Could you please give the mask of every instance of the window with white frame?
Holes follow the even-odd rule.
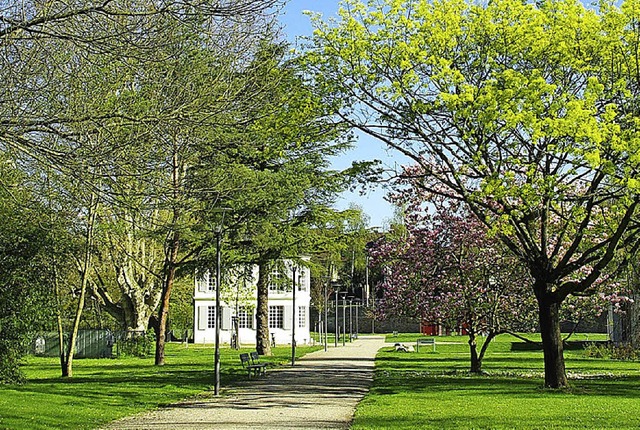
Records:
[[[298,309],[298,327],[301,328],[306,328],[307,324],[306,323],[306,307],[304,306],[299,306]]]
[[[216,288],[216,275],[209,272],[208,275],[208,280],[207,278],[208,283],[207,287],[207,291],[212,292],[214,292]]]
[[[251,308],[244,307],[240,307],[238,311],[238,316],[237,314],[238,322],[238,328],[252,328],[253,313]]]
[[[215,286],[216,280],[214,275],[207,271],[202,274],[197,276],[197,287],[199,292],[208,293],[215,291]]]
[[[282,329],[284,326],[284,306],[269,306],[269,328],[277,328]]]
[[[297,278],[298,291],[305,291],[306,289],[306,272],[304,268],[301,268],[299,271],[298,280]]]
[[[215,328],[215,306],[208,306],[207,317],[207,328]]]
[[[284,274],[279,271],[278,268],[274,268],[271,272],[269,278],[269,292],[276,293],[284,293],[287,287],[287,283]]]

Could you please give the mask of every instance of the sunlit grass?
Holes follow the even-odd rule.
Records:
[[[469,354],[465,336],[439,337],[435,354],[430,348],[421,348],[419,353],[399,353],[388,348],[378,353],[376,375],[373,388],[358,407],[353,429],[385,428],[394,429],[515,428],[519,429],[570,428],[640,428],[640,419],[634,411],[640,403],[640,365],[636,362],[585,358],[583,350],[567,350],[565,354],[567,367],[571,380],[571,388],[566,390],[548,390],[543,388],[543,359],[541,350],[520,350],[511,343],[521,341],[509,336],[501,336],[491,345],[483,364],[486,375],[475,376],[469,375]],[[418,337],[414,334],[387,338],[388,342],[400,341],[408,344]],[[603,336],[573,337],[571,340],[604,340]]]
[[[23,368],[29,381],[21,386],[0,386],[0,428],[21,429],[74,429],[95,428],[114,419],[175,402],[194,395],[210,395],[213,382],[213,347],[209,345],[192,345],[168,344],[166,351],[166,365],[159,367],[153,365],[153,358],[85,359],[74,361],[74,377],[61,379],[59,361],[55,358],[28,357]],[[226,348],[221,348],[221,384],[223,392],[247,379],[247,373],[243,371],[237,353],[250,350],[238,351]],[[274,356],[261,359],[276,366],[286,362],[290,357],[291,349],[286,347],[273,348]],[[297,347],[297,356],[319,348]]]
[[[486,373],[482,376],[469,376],[469,354],[465,336],[438,337],[435,353],[430,347],[421,348],[419,353],[401,353],[387,347],[378,354],[375,382],[370,393],[357,408],[353,429],[386,428],[392,429],[455,428],[640,428],[640,420],[635,412],[640,402],[640,367],[638,362],[586,358],[581,350],[567,350],[565,354],[572,387],[567,390],[543,390],[542,351],[518,349],[519,339],[501,335],[490,348],[483,367]],[[208,396],[213,382],[213,346],[168,344],[167,349],[167,365],[155,367],[152,358],[92,359],[76,360],[74,368],[74,378],[62,379],[57,359],[29,357],[24,368],[29,380],[24,386],[0,386],[0,428],[20,429],[95,428],[114,419],[175,402],[195,395]],[[222,348],[222,394],[245,381],[247,377],[238,360],[238,351]],[[274,356],[262,359],[279,365],[287,362],[291,351],[288,346],[274,349]],[[415,345],[418,334],[401,334],[395,338],[391,335],[386,341]],[[298,347],[298,355],[320,348]],[[590,334],[589,341],[602,339]],[[583,336],[571,340],[588,340]]]

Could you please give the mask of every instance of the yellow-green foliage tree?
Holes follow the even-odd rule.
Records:
[[[640,152],[638,105],[640,74],[640,1],[630,0],[617,7],[604,1],[596,11],[575,0],[528,2],[509,0],[478,2],[463,0],[382,0],[365,2],[344,0],[338,20],[324,23],[315,18],[316,30],[305,51],[317,85],[353,126],[379,139],[411,159],[417,166],[406,171],[426,192],[461,201],[527,266],[533,279],[532,293],[537,300],[544,351],[546,387],[568,386],[559,325],[559,306],[568,296],[589,294],[637,249]]]

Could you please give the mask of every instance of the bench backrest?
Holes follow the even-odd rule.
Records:
[[[249,359],[249,354],[245,353],[241,353],[240,355],[240,359],[242,363],[243,368],[244,367],[249,364],[250,358]]]
[[[259,356],[257,352],[254,351],[250,353],[251,359],[251,360],[253,363],[254,364],[258,364],[260,363],[259,358]]]

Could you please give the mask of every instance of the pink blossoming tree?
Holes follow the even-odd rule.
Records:
[[[498,334],[535,328],[535,301],[527,293],[531,283],[527,272],[499,241],[487,235],[487,229],[474,215],[463,209],[440,201],[433,205],[431,213],[427,213],[420,205],[421,198],[416,194],[397,194],[394,200],[405,207],[404,226],[397,228],[395,233],[381,238],[371,250],[375,263],[385,267],[386,274],[381,286],[385,294],[379,311],[387,315],[400,315],[419,318],[423,321],[451,328],[463,328],[467,335],[470,352],[470,372],[481,373],[482,361],[490,343]],[[406,196],[413,196],[413,202],[408,202]],[[479,335],[484,335],[484,342],[479,342]]]

